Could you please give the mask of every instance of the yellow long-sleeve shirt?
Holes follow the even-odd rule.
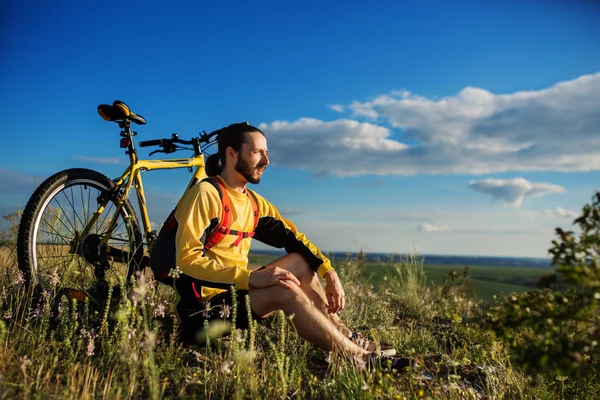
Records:
[[[238,238],[234,235],[228,235],[219,243],[208,250],[204,250],[204,243],[222,216],[222,201],[216,188],[209,182],[203,181],[187,190],[179,202],[175,212],[177,223],[176,244],[176,264],[183,273],[201,281],[202,288],[201,295],[205,301],[233,286],[237,289],[247,290],[251,270],[247,269],[251,238],[242,239],[238,246],[233,246],[233,242]],[[275,207],[261,196],[254,192],[257,201],[259,216],[254,238],[268,245],[278,248],[284,248],[289,253],[295,252],[300,254],[321,277],[332,268],[330,261],[289,221],[283,218]],[[247,194],[238,192],[224,182],[231,201],[232,222],[230,229],[238,231],[251,232],[254,224],[253,208]]]

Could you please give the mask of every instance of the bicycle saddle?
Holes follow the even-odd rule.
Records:
[[[109,121],[129,120],[134,122],[139,125],[146,124],[146,120],[141,116],[134,113],[130,109],[125,103],[118,100],[114,100],[113,105],[102,104],[98,106],[98,113],[104,120]]]

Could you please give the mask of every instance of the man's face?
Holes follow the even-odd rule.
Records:
[[[246,132],[245,135],[246,142],[242,146],[238,154],[238,158],[235,166],[235,170],[246,179],[247,182],[254,184],[258,184],[263,173],[266,167],[269,163],[266,138],[259,132]]]

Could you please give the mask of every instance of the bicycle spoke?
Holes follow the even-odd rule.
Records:
[[[122,222],[117,225],[113,230],[111,235],[111,239],[115,232],[119,232],[119,228],[120,228],[125,225],[125,221],[121,218],[121,220]],[[103,235],[107,232],[105,232],[100,235]]]
[[[77,213],[75,209],[75,204],[73,196],[73,191],[72,187],[69,187],[69,188],[71,195],[71,202],[69,199],[67,195],[63,192],[61,192],[70,204],[73,214],[73,219],[76,226],[76,218],[80,222],[82,229],[86,226],[85,225]]]
[[[82,213],[85,221],[89,221],[88,214],[88,213],[86,210],[86,205],[84,197],[85,197],[84,194],[83,190],[84,186],[83,185],[79,185],[80,190],[80,194],[82,201]],[[87,190],[87,191],[89,195],[90,190]]]
[[[46,259],[51,258],[63,258],[75,255],[71,253],[67,255],[58,255],[48,256],[50,255],[41,256],[40,258]]]
[[[70,243],[58,232],[51,226],[48,223],[48,227],[54,231],[54,233],[49,232],[41,229],[37,230],[40,232],[46,233],[48,234],[57,236],[64,240],[67,245]]]
[[[108,240],[112,241],[123,242],[129,243],[130,241],[128,239],[124,238],[118,238],[112,237]]]
[[[48,206],[46,210],[47,210],[49,214],[53,214],[49,216],[55,219],[54,220],[59,222],[63,225],[64,229],[70,233],[71,235],[75,235],[75,229],[72,225],[70,226],[74,229],[72,230],[63,222],[62,218],[57,215],[52,208],[52,207]],[[53,226],[44,218],[43,217],[45,223],[49,226]]]
[[[112,210],[114,206],[112,202],[111,201],[110,206],[102,213],[107,217],[102,219],[100,224],[100,228],[103,228],[106,223],[107,226],[107,230],[109,224],[112,219],[112,215],[113,211]],[[103,231],[101,230],[103,229],[98,229],[98,228],[97,226],[96,233],[98,234]]]
[[[46,271],[52,269],[58,269],[59,267],[67,265],[73,258],[74,255],[70,255],[70,257],[65,256],[61,256],[64,260],[63,262],[59,262],[52,265],[47,266],[44,268],[38,268],[38,271],[41,272]],[[45,256],[44,259],[46,258]]]
[[[54,264],[38,270],[41,276],[43,271],[49,271],[52,275],[55,271],[60,278],[62,282],[65,282],[65,279],[69,277],[66,274],[68,265],[72,262],[72,258],[68,259],[65,259],[63,262]],[[43,279],[47,281],[49,276],[45,273]]]
[[[63,215],[67,215],[60,203],[56,200],[58,199],[54,199],[58,206],[61,210],[63,214]],[[72,233],[75,234],[73,233],[78,230],[76,228],[73,224],[72,225],[68,219],[67,220],[73,229]],[[56,218],[64,225],[67,230],[69,229],[64,223],[61,218],[57,217]],[[56,214],[55,215],[56,217]]]

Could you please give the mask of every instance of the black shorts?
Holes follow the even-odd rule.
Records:
[[[216,295],[206,302],[200,302],[195,296],[190,293],[192,285],[195,279],[183,274],[177,279],[176,288],[180,295],[180,300],[177,305],[177,311],[181,322],[180,329],[180,338],[184,345],[196,344],[201,343],[198,337],[205,325],[205,321],[211,322],[218,320],[225,321],[233,325],[233,306],[234,302],[233,297],[233,287],[227,291]],[[247,290],[235,290],[236,303],[235,328],[244,329],[248,329],[249,325],[248,305],[249,299]],[[250,318],[253,320],[262,320],[254,311],[250,310]]]

